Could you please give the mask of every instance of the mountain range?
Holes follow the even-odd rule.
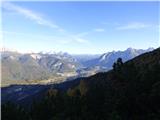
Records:
[[[66,75],[72,74],[74,76],[77,65],[76,61],[69,55],[67,54],[47,54],[37,53],[23,54],[15,52],[6,51],[1,53],[2,69],[2,83],[16,83],[25,81],[38,80],[44,80],[55,77],[56,76],[62,76],[66,74],[64,73],[69,73]]]
[[[116,59],[120,57],[122,58],[124,62],[133,58],[139,55],[153,50],[153,48],[150,48],[146,50],[129,48],[127,50],[123,51],[114,51],[102,54],[103,55],[71,55],[67,53],[59,52],[60,53],[50,52],[43,53],[45,52],[35,53],[27,53],[25,54],[14,51],[5,50],[1,51],[2,75],[2,85],[15,84],[38,83],[43,82],[41,83],[60,82],[66,80],[67,78],[84,77],[95,74],[96,73],[102,71],[107,71],[111,69],[113,64],[116,60]]]
[[[83,64],[84,66],[89,67],[95,67],[97,66],[103,68],[107,70],[112,68],[113,63],[119,58],[122,58],[123,60],[123,62],[125,62],[133,58],[146,52],[152,51],[153,49],[154,48],[149,48],[145,50],[141,49],[127,48],[129,49],[127,49],[123,51],[114,51],[105,53],[100,56],[100,57],[86,61]]]

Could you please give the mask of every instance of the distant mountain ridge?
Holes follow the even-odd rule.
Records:
[[[74,76],[81,77],[89,76],[101,71],[107,71],[112,68],[113,63],[120,57],[125,61],[129,60],[139,55],[153,50],[153,48],[150,48],[146,50],[129,48],[127,50],[123,51],[114,51],[102,54],[103,55],[71,55],[67,53],[59,52],[57,53],[53,51],[48,52],[32,53],[19,53],[16,51],[11,51],[7,49],[3,49],[3,51],[1,51],[2,75],[2,84],[5,83],[23,83],[23,81],[27,82],[34,81],[32,82],[37,81],[37,82],[43,80],[56,79],[56,81],[60,81],[59,78],[65,80],[66,78]],[[47,84],[50,81],[46,81]]]
[[[62,73],[75,73],[78,63],[76,62],[74,58],[67,54],[51,54],[33,53],[23,54],[15,52],[5,51],[3,51],[2,53],[1,51],[2,70],[2,82],[6,83],[7,81],[13,83],[10,81],[23,81],[38,80],[42,80],[52,78],[57,76],[61,74]]]
[[[111,69],[113,64],[117,59],[117,58],[121,57],[122,58],[124,62],[129,60],[133,58],[146,52],[149,52],[155,49],[153,48],[149,48],[145,50],[141,49],[127,48],[129,49],[127,49],[123,51],[116,51],[108,52],[103,54],[98,58],[92,59],[84,62],[83,65],[87,67],[94,67],[99,66],[101,68],[107,69],[107,70]]]

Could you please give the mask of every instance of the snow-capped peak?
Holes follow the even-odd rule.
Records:
[[[31,57],[36,60],[41,58],[42,56],[38,54],[34,53],[30,54]]]

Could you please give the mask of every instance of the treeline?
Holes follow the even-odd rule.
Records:
[[[160,55],[160,50],[157,51],[150,55],[152,56],[146,54],[141,57],[127,63],[123,63],[122,59],[120,57],[113,65],[113,70],[106,73],[100,73],[82,80],[80,81],[79,85],[72,88],[70,88],[66,91],[62,91],[57,89],[49,89],[46,94],[42,101],[34,101],[31,106],[30,109],[26,110],[20,106],[9,103],[2,105],[2,120],[49,120],[159,120],[160,118],[160,65],[159,61]]]

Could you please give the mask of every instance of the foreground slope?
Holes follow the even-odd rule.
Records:
[[[120,58],[113,66],[113,70],[105,73],[99,73],[93,76],[81,79],[78,84],[73,85],[75,81],[69,85],[67,90],[63,90],[62,88],[48,88],[45,97],[40,101],[36,100],[32,106],[30,110],[23,111],[22,112],[23,108],[17,107],[11,104],[6,104],[2,106],[2,119],[12,119],[14,118],[18,119],[17,116],[21,117],[21,119],[46,120],[108,120],[159,120],[160,118],[159,114],[160,114],[160,60],[160,48],[159,48],[151,52],[146,53],[135,58],[125,63],[123,63]],[[16,111],[16,114],[13,114],[12,111]]]

